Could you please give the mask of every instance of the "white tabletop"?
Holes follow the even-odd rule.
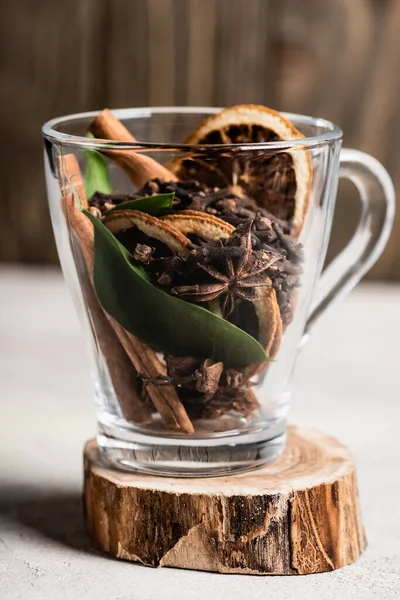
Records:
[[[81,504],[82,462],[81,454],[84,441],[95,434],[95,423],[85,350],[71,300],[58,271],[2,268],[0,276],[0,598],[6,600],[27,598],[41,600],[85,599],[106,600],[186,600],[212,598],[216,600],[268,599],[281,600],[359,600],[400,598],[400,430],[400,286],[361,286],[317,325],[314,335],[299,359],[295,380],[291,421],[321,428],[349,446],[357,461],[362,513],[370,547],[357,563],[332,573],[296,577],[223,575],[168,569],[152,569],[109,558],[94,548],[84,531]]]

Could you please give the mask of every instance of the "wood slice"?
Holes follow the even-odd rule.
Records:
[[[355,561],[365,548],[366,542],[360,517],[355,467],[348,450],[336,440],[318,431],[297,427],[289,427],[287,446],[282,456],[272,464],[255,471],[226,477],[195,479],[161,477],[121,472],[102,465],[95,440],[88,441],[85,450],[85,506],[86,524],[90,535],[102,549],[120,558],[155,567],[173,567],[229,573],[256,574],[306,574],[333,570]]]

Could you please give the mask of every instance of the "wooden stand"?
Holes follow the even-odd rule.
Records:
[[[355,468],[347,449],[334,439],[314,430],[290,426],[286,450],[280,458],[272,464],[255,471],[227,477],[196,479],[168,478],[120,472],[104,466],[99,459],[96,441],[88,441],[85,450],[85,503],[86,525],[91,536],[102,549],[118,557],[156,567],[166,566],[229,573],[260,574],[306,574],[333,570],[355,561],[365,548],[366,543],[360,518]]]

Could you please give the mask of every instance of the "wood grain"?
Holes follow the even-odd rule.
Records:
[[[187,73],[187,104],[195,106],[198,105],[211,106],[215,103],[214,94],[215,54],[216,33],[215,31],[216,21],[214,12],[216,4],[214,0],[187,0],[189,8],[188,27],[188,62],[191,66]]]
[[[0,76],[2,83],[0,87],[0,128],[5,140],[0,170],[0,204],[2,217],[0,221],[0,258],[5,261],[53,262],[57,260],[46,200],[43,172],[42,144],[40,131],[43,123],[50,117],[80,110],[88,110],[99,104],[98,93],[103,86],[103,75],[98,66],[102,58],[101,35],[95,35],[102,30],[103,9],[97,0],[73,0],[57,4],[44,0],[22,0],[17,3],[0,2]]]
[[[103,0],[99,5],[103,5],[103,10],[107,12],[107,29],[102,39],[107,48],[105,61],[101,68],[107,80],[103,88],[97,104],[91,109],[101,109],[107,106],[114,108],[134,106],[145,106],[149,104],[149,82],[152,71],[149,62],[149,38],[148,5],[147,0],[119,0],[112,4]]]
[[[258,102],[283,110],[323,116],[340,124],[345,131],[345,144],[372,153],[386,165],[400,191],[400,157],[397,151],[397,139],[400,134],[400,81],[399,77],[400,41],[398,34],[400,9],[398,0],[280,0],[117,0],[73,0],[59,5],[49,0],[21,0],[17,3],[0,0],[0,124],[4,141],[0,173],[0,261],[53,262],[57,260],[45,199],[40,131],[43,122],[58,115],[94,109],[152,105],[227,105],[239,102]],[[339,203],[331,255],[339,250],[351,233],[353,219],[349,217],[349,203],[356,202],[350,210],[353,217],[357,211],[355,192],[346,187],[341,190],[345,202]],[[395,242],[400,233],[400,213],[387,249],[370,276],[375,278],[400,279],[400,246]]]
[[[162,105],[173,105],[175,101],[176,74],[175,65],[175,50],[176,46],[174,42],[175,36],[174,9],[174,0],[147,0],[148,18],[149,52],[149,104],[153,106]]]
[[[95,440],[88,442],[85,449],[85,511],[87,530],[102,549],[120,558],[155,567],[167,566],[227,573],[254,574],[302,574],[330,571],[355,561],[365,548],[366,543],[360,517],[354,464],[346,448],[334,439],[314,430],[290,427],[287,446],[282,456],[272,464],[256,471],[233,476],[205,479],[177,479],[125,473],[110,469],[101,464]]]

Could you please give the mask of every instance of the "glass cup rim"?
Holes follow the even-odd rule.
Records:
[[[97,110],[73,114],[57,117],[46,122],[42,128],[43,136],[48,140],[69,146],[75,146],[87,149],[99,149],[106,147],[112,149],[120,149],[140,151],[152,150],[189,151],[197,150],[204,152],[211,148],[216,149],[234,149],[238,151],[271,150],[283,150],[299,148],[313,148],[341,140],[343,136],[341,128],[332,122],[323,118],[294,113],[281,112],[282,115],[291,121],[300,121],[305,125],[326,128],[324,132],[317,135],[292,140],[254,143],[208,144],[162,143],[152,142],[125,142],[71,135],[58,131],[55,127],[81,119],[93,119],[101,112]],[[145,117],[149,117],[153,114],[195,114],[200,113],[204,115],[218,113],[222,108],[215,107],[190,107],[166,106],[164,107],[147,107],[112,109],[113,116],[121,120]]]

